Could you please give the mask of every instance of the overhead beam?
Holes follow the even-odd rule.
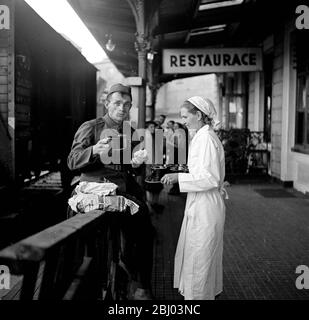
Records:
[[[177,19],[167,22],[162,22],[159,26],[155,28],[153,34],[154,36],[180,32],[186,31],[191,29],[197,29],[205,27],[214,25],[215,24],[228,24],[238,22],[239,20],[237,16],[229,16],[227,17],[219,17],[207,19],[201,19],[199,18],[195,20],[192,24],[183,21],[183,19]]]
[[[191,21],[185,21],[184,17],[180,17],[176,19],[172,19],[161,20],[159,25],[153,31],[154,36],[158,35],[162,35],[172,33],[205,27],[217,24],[227,24],[243,20],[246,13],[245,8],[237,8],[239,9],[234,9],[218,11],[215,15],[214,12],[197,12],[196,17]]]
[[[137,57],[132,54],[122,54],[115,51],[110,53],[110,57],[114,59],[125,60],[125,64],[132,63],[137,63]]]
[[[132,34],[126,34],[112,33],[113,43],[114,41],[117,47],[117,48],[121,48],[126,51],[132,49],[133,52],[134,48],[134,40],[135,40]],[[90,29],[96,37],[97,40],[104,46],[108,40],[108,36],[107,38],[108,33],[105,33],[104,30],[100,30]]]
[[[189,23],[189,28],[188,33],[186,37],[184,42],[187,43],[189,42],[190,38],[190,30],[194,29],[193,25],[193,21],[194,21],[197,15],[201,0],[193,0],[192,3],[190,18]]]
[[[89,29],[102,29],[104,32],[109,30],[114,32],[114,31],[118,33],[127,33],[134,34],[134,33],[136,30],[135,23],[134,25],[128,24],[123,25],[115,23],[115,20],[112,21],[114,22],[109,22],[105,20],[104,23],[98,21],[94,19],[90,18],[87,22],[87,25]]]
[[[122,16],[127,17],[131,15],[130,7],[128,5],[126,1],[118,0],[120,1],[105,1],[99,0],[95,1],[75,0],[68,0],[72,7],[86,15],[87,15],[92,12],[94,12],[100,15],[106,15],[106,14],[111,16],[118,17]]]
[[[134,22],[128,21],[123,20],[123,21],[116,20],[111,18],[112,17],[105,18],[103,19],[96,16],[87,16],[87,25],[91,27],[101,27],[105,29],[107,29],[119,31],[133,32],[133,34],[136,30],[136,26]]]

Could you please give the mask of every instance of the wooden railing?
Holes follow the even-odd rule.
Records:
[[[115,298],[115,272],[119,257],[120,239],[120,232],[117,224],[119,213],[112,212],[93,211],[86,214],[80,214],[25,239],[0,251],[0,265],[8,266],[11,274],[22,275],[22,281],[8,292],[2,299],[25,299],[29,300],[41,299],[58,300]],[[106,295],[109,291],[110,295]]]

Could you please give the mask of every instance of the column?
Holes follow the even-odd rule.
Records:
[[[146,90],[147,68],[147,54],[150,48],[150,43],[147,36],[145,34],[138,31],[136,37],[135,47],[137,51],[138,55],[138,75],[142,80],[142,84],[139,88],[138,99],[138,128],[145,128],[146,102]]]

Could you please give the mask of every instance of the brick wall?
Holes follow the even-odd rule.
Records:
[[[5,183],[11,178],[13,173],[12,158],[12,133],[10,133],[10,129],[8,124],[9,112],[9,102],[12,98],[14,91],[12,90],[13,82],[11,75],[13,66],[12,62],[13,24],[13,13],[11,1],[7,1],[3,0],[0,5],[6,5],[10,10],[9,29],[1,29],[0,32],[0,185]]]
[[[1,123],[6,125],[5,126],[7,127],[8,112],[8,61],[9,47],[8,49],[9,41],[9,32],[6,30],[0,30],[0,109]]]

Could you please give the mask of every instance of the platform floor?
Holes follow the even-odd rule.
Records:
[[[228,188],[230,199],[226,201],[227,208],[224,241],[224,256],[223,260],[224,276],[224,291],[218,299],[223,300],[236,300],[305,299],[309,299],[309,290],[300,290],[296,288],[295,282],[297,278],[296,267],[300,265],[305,265],[309,267],[309,199],[293,189],[284,189],[276,184],[266,183],[258,184],[235,184]],[[178,300],[182,298],[173,287],[174,255],[183,215],[185,200],[185,195],[173,196],[167,194],[169,186],[160,193],[160,201],[165,207],[161,213],[152,213],[152,220],[157,232],[155,244],[155,255],[153,273],[153,289],[156,299],[169,300]]]
[[[245,300],[304,299],[309,300],[309,289],[297,290],[295,283],[298,276],[295,269],[300,265],[309,266],[309,197],[301,194],[293,189],[284,189],[279,184],[263,183],[232,184],[228,189],[230,199],[225,202],[227,207],[224,240],[224,254],[223,258],[224,282],[224,290],[218,300]],[[169,187],[165,187],[159,197],[159,202],[164,205],[163,210],[156,212],[152,210],[151,217],[156,233],[154,248],[154,260],[152,282],[153,292],[156,300],[181,300],[182,296],[173,287],[174,257],[179,233],[183,217],[186,195],[168,195]],[[25,227],[25,222],[19,224]],[[31,212],[32,206],[27,210]],[[46,212],[40,210],[41,214]],[[58,208],[60,212],[65,212]]]

